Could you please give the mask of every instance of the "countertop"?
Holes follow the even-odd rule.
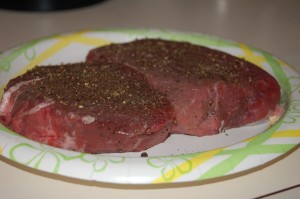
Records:
[[[69,32],[86,29],[117,28],[140,28],[167,29],[186,32],[202,33],[245,43],[266,51],[276,56],[300,70],[300,11],[300,2],[296,0],[210,0],[189,0],[185,1],[175,0],[153,1],[133,0],[110,0],[89,6],[70,10],[50,12],[27,12],[8,10],[0,10],[0,22],[1,26],[0,39],[0,52],[24,42],[58,33]],[[300,184],[300,151],[299,147],[279,159],[249,172],[220,179],[201,182],[155,186],[151,185],[147,186],[122,185],[82,181],[60,176],[51,175],[21,166],[2,157],[0,159],[0,197],[5,199],[18,198],[137,198],[254,198]],[[298,187],[265,198],[300,198],[300,188]]]

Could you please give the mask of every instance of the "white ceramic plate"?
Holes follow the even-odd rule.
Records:
[[[298,73],[290,66],[266,52],[248,46],[244,44],[225,40],[204,35],[155,30],[95,30],[91,31],[83,31],[58,35],[29,42],[4,52],[0,56],[0,82],[2,93],[5,85],[10,79],[37,65],[54,64],[83,61],[88,51],[94,47],[107,44],[111,42],[125,42],[144,37],[157,37],[172,40],[186,41],[221,50],[240,57],[254,63],[263,68],[276,78],[282,87],[282,105],[286,107],[287,112],[275,125],[271,126],[266,122],[262,122],[230,130],[215,136],[196,137],[184,135],[172,135],[164,142],[146,151],[149,157],[141,157],[141,153],[108,154],[94,155],[64,150],[38,143],[27,139],[15,133],[0,125],[0,151],[1,155],[11,160],[35,169],[65,176],[88,180],[93,180],[103,182],[129,184],[145,184],[195,181],[219,177],[247,170],[264,164],[286,153],[300,143],[300,125],[298,119],[300,115],[300,78]]]

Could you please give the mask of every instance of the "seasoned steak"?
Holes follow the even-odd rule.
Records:
[[[43,67],[37,67],[10,81],[7,86],[0,105],[0,122],[12,130],[33,140],[61,148],[92,153],[117,152],[141,151],[162,142],[167,138],[175,117],[173,108],[166,96],[149,85],[141,73],[123,64],[103,63],[104,64],[78,63],[72,64]]]
[[[152,86],[167,94],[169,99],[174,107],[176,114],[176,125],[173,126],[172,131],[178,133],[184,133],[199,136],[216,134],[225,129],[242,126],[265,118],[277,108],[280,100],[280,88],[276,80],[265,71],[251,63],[230,55],[223,52],[184,42],[179,42],[156,39],[143,39],[121,44],[113,44],[91,50],[87,56],[87,61],[101,63],[105,62],[116,63],[123,63],[128,65],[144,74]]]

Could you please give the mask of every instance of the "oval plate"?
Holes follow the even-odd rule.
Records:
[[[300,143],[300,127],[298,119],[300,115],[300,76],[292,67],[268,53],[244,44],[204,35],[157,30],[123,30],[97,30],[68,33],[31,41],[4,52],[0,56],[0,74],[1,96],[6,83],[12,78],[37,65],[45,65],[84,61],[85,57],[90,49],[113,42],[117,43],[130,41],[139,38],[150,37],[181,41],[186,41],[216,49],[241,57],[263,68],[277,79],[282,89],[282,98],[281,103],[287,110],[283,117],[275,124],[270,126],[267,121],[230,130],[214,136],[207,136],[199,138],[183,135],[173,135],[164,142],[146,151],[149,157],[141,157],[141,153],[107,154],[99,154],[95,155],[65,150],[41,144],[25,138],[0,125],[0,151],[1,155],[11,160],[29,167],[43,171],[84,180],[124,184],[146,184],[199,181],[205,179],[220,177],[248,170],[264,164],[288,152]]]

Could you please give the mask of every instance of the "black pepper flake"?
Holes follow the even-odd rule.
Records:
[[[148,157],[148,156],[147,152],[143,152],[142,154],[141,152],[141,157]]]

